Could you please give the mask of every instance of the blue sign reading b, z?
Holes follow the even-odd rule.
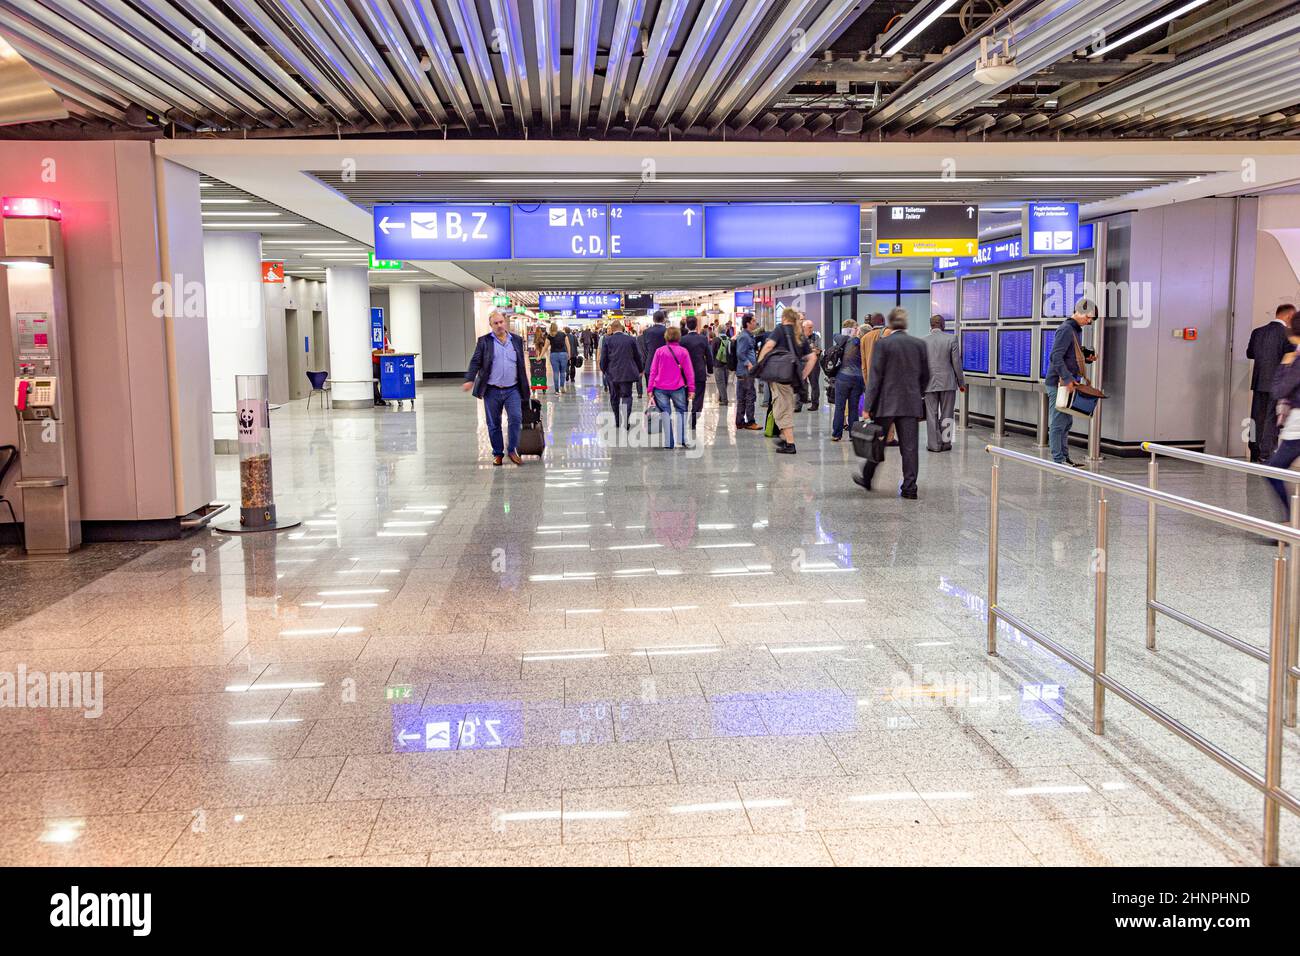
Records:
[[[509,259],[511,255],[511,232],[510,207],[487,204],[411,203],[374,207],[375,253],[377,258],[400,260],[444,260]]]

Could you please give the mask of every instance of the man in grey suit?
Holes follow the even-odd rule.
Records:
[[[925,340],[930,376],[924,395],[926,418],[927,450],[931,452],[949,451],[952,447],[950,439],[957,391],[965,391],[966,387],[957,337],[944,331],[944,319],[940,314],[930,317],[930,333]]]

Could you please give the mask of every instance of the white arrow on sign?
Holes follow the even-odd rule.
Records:
[[[694,212],[694,210],[688,207],[683,212],[687,222],[688,226],[692,224]]]
[[[405,222],[391,221],[385,214],[377,225],[386,236],[391,228],[406,228]]]
[[[409,743],[413,741],[417,741],[421,738],[419,734],[403,731],[398,734],[398,739],[400,743],[405,744]]]

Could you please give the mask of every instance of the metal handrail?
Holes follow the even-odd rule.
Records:
[[[1105,694],[1109,690],[1265,795],[1262,860],[1268,866],[1279,862],[1280,809],[1284,807],[1300,816],[1300,799],[1281,786],[1283,718],[1286,677],[1295,670],[1287,664],[1286,645],[1288,546],[1300,546],[1300,528],[1274,523],[1146,487],[989,445],[984,450],[993,457],[990,496],[987,586],[987,654],[997,655],[997,624],[1002,621],[1093,679],[1093,734],[1104,735]],[[1267,704],[1265,768],[1262,775],[1106,673],[1108,491],[1147,501],[1150,513],[1159,504],[1220,524],[1276,540],[1279,546],[1274,557],[1269,646],[1265,659],[1269,669]],[[999,489],[1001,460],[1009,460],[1098,488],[1098,515],[1094,568],[1094,645],[1092,664],[998,605]]]
[[[1261,661],[1267,662],[1267,650],[1236,638],[1159,600],[1157,594],[1157,570],[1158,566],[1155,504],[1149,504],[1147,523],[1146,647],[1156,651],[1156,615],[1162,614],[1222,643],[1240,650]],[[1158,457],[1172,458],[1248,475],[1285,482],[1293,486],[1289,504],[1289,519],[1292,527],[1300,527],[1300,472],[1203,453],[1152,442],[1143,442],[1141,448],[1152,455],[1148,465],[1148,487],[1155,490],[1158,483]],[[1297,704],[1300,699],[1300,603],[1300,554],[1292,543],[1289,557],[1287,587],[1287,668],[1284,722],[1289,728],[1297,725]]]

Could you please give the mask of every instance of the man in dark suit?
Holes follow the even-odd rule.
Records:
[[[658,310],[653,313],[652,323],[644,330],[639,339],[644,376],[648,376],[652,360],[656,351],[664,345],[665,340],[667,313],[663,310]],[[653,397],[648,388],[647,381],[647,405],[654,406]]]
[[[515,465],[522,464],[518,444],[522,423],[523,403],[529,401],[529,377],[522,339],[508,330],[508,319],[504,313],[493,311],[489,318],[490,332],[478,338],[462,388],[483,400],[495,466],[500,466],[506,453]],[[508,443],[504,443],[500,420],[503,409],[508,419]]]
[[[930,321],[931,333],[924,339],[931,376],[926,386],[924,395],[927,429],[927,450],[933,452],[951,451],[952,446],[950,442],[956,394],[959,390],[964,391],[966,387],[957,337],[944,331],[944,318],[940,315],[932,315]]]
[[[638,342],[625,332],[622,322],[614,322],[602,340],[600,354],[600,371],[609,385],[609,395],[616,427],[630,428],[633,383],[642,377],[644,369]]]
[[[1282,359],[1292,348],[1288,338],[1290,320],[1296,309],[1290,304],[1277,307],[1274,319],[1252,331],[1248,343],[1247,358],[1253,360],[1251,384],[1252,394],[1251,417],[1253,421],[1253,433],[1249,442],[1250,461],[1259,462],[1270,458],[1277,444],[1276,402],[1270,391],[1276,371]]]
[[[887,432],[891,425],[896,428],[902,461],[903,476],[899,494],[906,499],[917,499],[918,445],[918,424],[925,414],[924,391],[931,379],[926,346],[921,339],[905,334],[908,322],[906,309],[896,308],[889,314],[888,325],[892,334],[880,339],[874,346],[865,397],[865,407],[868,417]],[[856,482],[869,490],[877,462],[864,463],[862,477],[854,476]]]
[[[707,384],[708,378],[713,373],[714,361],[707,337],[698,331],[699,317],[691,316],[685,319],[685,333],[681,336],[680,344],[691,356],[694,374],[694,382]],[[696,388],[691,409],[690,428],[694,431],[699,413],[703,407],[706,390],[702,384]]]

